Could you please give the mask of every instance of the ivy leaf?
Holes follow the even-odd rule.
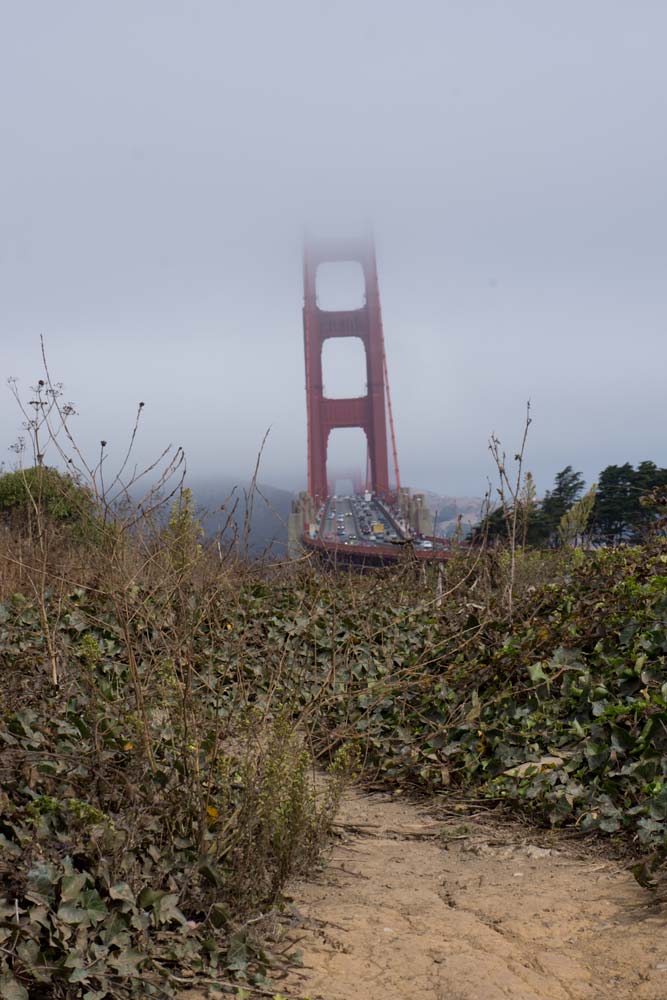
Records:
[[[139,906],[144,909],[150,908],[166,894],[164,890],[156,890],[148,886],[140,892],[138,899]]]
[[[87,918],[86,911],[75,903],[70,902],[61,904],[56,914],[56,918],[67,924],[76,925],[87,923]]]
[[[647,844],[659,838],[664,840],[665,830],[665,824],[661,823],[649,818],[640,818],[637,824],[639,840],[643,844]]]
[[[531,680],[534,684],[540,683],[546,681],[549,679],[544,672],[542,662],[537,662],[539,663],[532,664],[527,667],[528,673]]]
[[[620,829],[621,824],[617,813],[606,815],[600,819],[599,825],[599,829],[610,833],[615,832]]]
[[[54,864],[46,863],[41,863],[33,867],[28,873],[27,877],[29,886],[34,889],[39,893],[49,898],[53,895],[54,888],[58,880],[58,872]]]
[[[29,1000],[29,996],[28,992],[10,972],[0,976],[0,997],[3,1000]]]
[[[627,731],[616,725],[611,726],[611,744],[613,749],[620,753],[624,753],[630,749],[634,741],[632,737]]]
[[[124,949],[119,953],[109,958],[108,964],[114,968],[119,975],[129,977],[137,976],[136,975],[141,965],[147,961],[147,956],[135,949]]]
[[[108,914],[107,907],[95,889],[80,892],[78,900],[62,903],[59,908],[56,915],[59,920],[71,925],[92,926],[103,920]]]
[[[108,915],[108,911],[106,905],[95,888],[83,892],[80,897],[82,904],[85,908],[88,920],[91,925],[98,923]]]
[[[187,921],[184,915],[176,905],[180,896],[176,893],[166,893],[155,904],[153,908],[153,913],[158,924],[167,923],[174,920],[181,924],[185,924]]]
[[[135,897],[129,884],[121,881],[116,883],[109,888],[109,895],[112,900],[120,900],[135,905]]]
[[[62,902],[69,902],[76,899],[85,885],[88,878],[87,874],[75,874],[63,877],[61,884],[61,898]]]
[[[20,847],[13,841],[7,838],[4,834],[0,833],[0,849],[16,857],[21,856],[22,852]]]
[[[649,811],[650,817],[654,820],[663,820],[667,819],[667,788],[664,788],[649,800]]]

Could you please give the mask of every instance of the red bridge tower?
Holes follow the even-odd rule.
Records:
[[[386,365],[375,252],[372,239],[361,240],[327,241],[307,241],[304,252],[304,332],[308,434],[308,493],[320,501],[327,497],[327,451],[330,432],[335,428],[360,427],[366,434],[373,492],[385,496],[389,491],[388,457],[385,406]],[[322,371],[322,349],[325,339],[334,337],[356,337],[362,340],[366,352],[367,392],[365,396],[349,398],[329,398],[324,395]],[[316,294],[316,278],[318,266],[324,262],[355,261],[362,266],[365,284],[365,305],[358,310],[326,311],[318,308]]]

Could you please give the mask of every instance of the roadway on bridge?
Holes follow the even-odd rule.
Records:
[[[379,502],[374,499],[366,500],[362,495],[329,498],[325,505],[320,526],[320,539],[330,544],[334,543],[342,545],[366,546],[374,548],[380,545],[401,541],[404,537],[399,527]]]

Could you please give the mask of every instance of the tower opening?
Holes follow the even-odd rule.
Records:
[[[367,391],[367,364],[365,348],[362,341],[355,337],[325,339],[322,349],[323,387],[324,397],[332,399],[358,397],[364,396]]]
[[[317,305],[319,309],[326,311],[354,310],[362,308],[365,304],[365,281],[362,267],[358,261],[322,262],[317,269],[316,282]]]
[[[360,492],[364,487],[367,456],[367,440],[365,432],[360,428],[336,428],[330,432],[327,448],[327,476],[330,495],[345,496]]]

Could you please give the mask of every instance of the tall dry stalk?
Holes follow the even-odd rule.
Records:
[[[513,619],[514,588],[515,584],[519,518],[525,449],[530,425],[532,421],[530,399],[526,405],[526,414],[520,448],[514,455],[515,467],[514,473],[508,470],[506,453],[503,448],[500,440],[493,432],[489,442],[489,446],[498,474],[497,490],[507,530],[510,559],[510,565],[506,593],[509,621]]]

